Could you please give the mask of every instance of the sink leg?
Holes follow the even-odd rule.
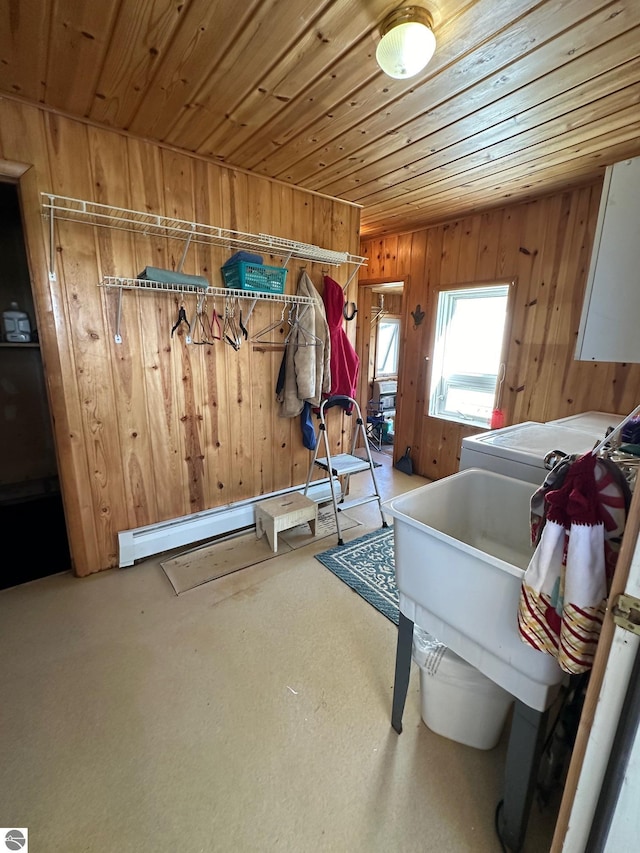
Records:
[[[402,731],[402,719],[410,677],[414,623],[400,611],[398,631],[392,711],[392,727],[399,735]]]
[[[504,797],[498,820],[497,830],[502,841],[512,853],[517,853],[521,850],[525,836],[529,815],[537,780],[538,769],[546,734],[549,711],[539,712],[516,700],[514,709],[506,760],[504,791]]]

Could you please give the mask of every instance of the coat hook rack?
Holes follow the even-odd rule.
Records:
[[[105,276],[98,286],[118,290],[115,343],[122,344],[121,325],[123,290],[141,290],[147,292],[157,292],[178,294],[182,305],[186,295],[194,295],[199,298],[210,296],[215,300],[219,296],[227,303],[231,300],[249,301],[249,305],[246,317],[243,312],[243,323],[247,323],[258,301],[266,301],[282,303],[284,305],[302,305],[306,306],[315,305],[313,297],[293,294],[249,291],[223,287],[219,288],[215,287],[201,288],[194,285],[186,285],[178,287],[166,282],[157,282],[145,279],[135,279],[110,276]],[[185,343],[192,343],[192,336],[190,332],[185,337]]]
[[[345,320],[350,321],[354,319],[357,312],[356,302],[345,302],[343,306],[343,316]]]

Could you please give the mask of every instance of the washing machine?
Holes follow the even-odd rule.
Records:
[[[462,439],[459,469],[478,468],[492,471],[541,486],[549,469],[545,463],[546,455],[558,450],[558,460],[564,455],[582,454],[591,450],[604,437],[606,430],[597,422],[589,429],[585,422],[580,429],[566,423],[550,422],[546,423],[528,421]]]
[[[625,418],[627,415],[594,411],[589,411],[558,419],[546,422],[548,423],[564,425],[570,428],[587,432],[590,434],[596,433],[604,439],[609,429],[618,426]]]

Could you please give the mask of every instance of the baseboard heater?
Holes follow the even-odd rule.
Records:
[[[254,514],[254,504],[260,501],[294,492],[302,492],[303,488],[298,486],[245,500],[201,512],[138,528],[118,532],[119,550],[119,568],[131,566],[137,560],[190,544],[249,527],[255,523]],[[309,486],[308,496],[318,503],[331,502],[331,492],[328,478],[315,481]],[[334,485],[337,499],[341,494],[340,481],[335,480]]]

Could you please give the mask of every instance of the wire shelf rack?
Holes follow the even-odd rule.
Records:
[[[256,234],[217,227],[200,223],[102,204],[85,200],[45,193],[41,193],[43,201],[43,214],[50,219],[51,227],[56,219],[139,233],[146,235],[180,239],[196,243],[222,246],[231,249],[248,249],[256,251],[267,251],[287,258],[284,265],[292,258],[334,266],[349,264],[360,266],[368,259],[345,252],[340,252],[297,241],[262,233]]]
[[[211,286],[206,288],[190,285],[175,284],[142,279],[106,276],[99,283],[100,287],[174,293],[180,295],[191,294],[202,296],[214,296],[249,300],[270,301],[289,304],[314,304],[314,299],[310,297],[284,293],[272,293]]]

